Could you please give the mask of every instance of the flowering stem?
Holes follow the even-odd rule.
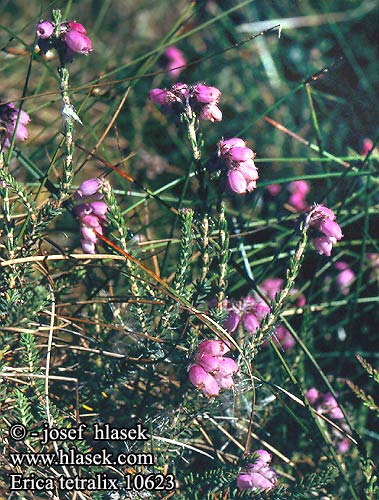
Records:
[[[60,85],[63,107],[62,112],[65,141],[65,156],[64,161],[63,174],[60,185],[60,203],[66,198],[69,193],[74,174],[73,163],[73,157],[74,145],[73,141],[74,121],[77,117],[70,100],[69,89],[69,71],[65,66],[61,66],[58,70],[60,77]]]

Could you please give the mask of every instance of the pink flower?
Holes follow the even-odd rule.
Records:
[[[289,202],[296,210],[300,211],[305,210],[308,206],[306,200],[306,196],[310,190],[309,183],[303,180],[295,180],[297,181],[290,182],[287,187],[291,194],[289,198]]]
[[[310,210],[309,221],[309,225],[325,235],[313,239],[313,244],[319,254],[325,254],[326,256],[330,256],[334,244],[343,237],[341,227],[335,221],[336,217],[333,211],[322,205],[317,205]]]
[[[252,313],[245,313],[243,317],[243,326],[246,331],[251,334],[255,332],[255,331],[259,329],[259,322],[256,316]]]
[[[21,142],[25,141],[28,137],[28,131],[26,127],[30,120],[29,116],[26,112],[15,107],[13,103],[8,103],[2,104],[0,100],[0,120],[2,123],[5,130],[2,134],[0,143],[5,147],[9,149],[14,134],[15,136],[15,140]]]
[[[97,233],[101,235],[103,234],[103,226],[107,221],[106,213],[109,209],[105,202],[97,200],[86,203],[82,203],[74,207],[74,214],[78,219],[80,224],[81,242],[82,248],[84,252],[94,254],[96,250],[95,244],[97,243],[98,239]],[[99,178],[93,178],[82,182],[76,193],[76,197],[88,199],[89,197],[96,198],[104,196],[99,191],[103,183]]]
[[[290,205],[292,205],[296,210],[301,211],[305,210],[308,206],[308,205],[304,197],[301,193],[292,193],[290,196],[288,201]]]
[[[270,301],[274,300],[277,293],[283,288],[284,280],[280,278],[271,277],[273,278],[268,278],[262,282],[259,286],[261,290],[267,297]],[[303,294],[299,294],[299,291],[295,288],[293,288],[289,295],[297,297],[295,302],[298,307],[303,307],[306,302],[305,296]]]
[[[208,373],[214,374],[214,372],[216,372],[220,370],[220,360],[221,358],[217,356],[213,356],[209,354],[205,354],[204,352],[199,352],[196,357],[196,363],[203,367],[204,370]]]
[[[370,152],[374,145],[373,141],[369,138],[365,138],[362,142],[362,147],[360,153],[360,155],[365,156]]]
[[[342,429],[347,430],[348,428],[342,411],[333,395],[329,392],[324,394],[319,392],[316,388],[311,388],[306,393],[306,397],[309,402],[316,410],[320,414],[322,414],[333,420],[335,420]],[[344,436],[341,432],[333,428],[332,430],[333,442],[339,453],[345,453],[350,447],[350,440]]]
[[[91,242],[87,240],[81,240],[81,244],[83,252],[89,254],[95,254],[96,252],[96,250],[95,243]]]
[[[91,40],[84,34],[80,32],[73,29],[70,29],[65,36],[65,41],[68,47],[74,52],[82,54],[87,55],[93,50]]]
[[[240,322],[240,315],[237,311],[231,310],[228,315],[227,319],[224,324],[223,327],[230,333],[234,332],[237,328]]]
[[[226,140],[222,140],[219,142],[219,146],[220,154],[221,154],[225,155],[231,148],[236,147],[245,147],[246,145],[245,141],[240,138],[231,138]]]
[[[235,193],[240,194],[245,194],[247,191],[247,182],[245,178],[242,173],[238,170],[234,170],[229,170],[228,174],[227,175],[227,185],[230,190]]]
[[[246,142],[239,138],[232,138],[219,141],[218,146],[218,160],[226,174],[226,185],[231,192],[239,194],[245,194],[253,191],[256,186],[256,181],[259,177],[257,169],[253,161],[256,153],[246,146]],[[212,169],[211,163],[209,168]]]
[[[216,121],[221,121],[222,119],[222,112],[216,104],[212,103],[211,104],[207,104],[203,106],[200,112],[200,118],[204,119],[205,120],[213,122]]]
[[[270,490],[276,485],[278,478],[275,470],[270,467],[271,455],[264,450],[258,450],[254,453],[258,453],[259,457],[254,464],[249,464],[246,466],[245,471],[237,476],[237,485],[240,490],[252,490],[257,489],[266,490]]]
[[[74,30],[80,33],[85,35],[87,32],[84,26],[80,23],[73,21],[69,21],[68,24],[68,26],[70,30]]]
[[[218,340],[204,340],[199,344],[198,348],[199,352],[200,352],[214,356],[222,356],[231,350],[230,349],[229,345],[224,341]]]
[[[190,367],[189,374],[190,382],[203,392],[208,397],[213,397],[217,395],[221,389],[230,389],[234,386],[234,381],[232,377],[239,369],[237,363],[232,359],[222,355],[229,351],[229,347],[225,342],[217,340],[213,341],[209,340],[205,340],[200,343],[195,358],[195,363]]]
[[[61,23],[58,31],[60,36],[56,36],[54,23],[46,20],[39,23],[37,26],[36,32],[39,37],[39,46],[42,52],[46,52],[51,48],[55,48],[65,63],[72,58],[73,53],[80,53],[86,55],[93,50],[91,40],[88,38],[86,30],[82,24],[75,21],[66,21]]]
[[[54,25],[52,22],[48,21],[42,21],[37,25],[36,32],[39,38],[43,39],[47,39],[53,34],[54,30]]]
[[[282,190],[282,186],[279,184],[271,184],[266,187],[266,188],[270,195],[274,197],[278,195],[281,191]]]
[[[328,219],[324,219],[324,220],[320,222],[319,227],[320,231],[326,236],[330,238],[334,238],[336,240],[340,240],[343,236],[341,228],[334,220]]]
[[[102,181],[98,178],[92,178],[82,182],[76,192],[77,197],[82,198],[91,196],[99,192],[100,187],[102,186]]]
[[[155,88],[150,90],[149,95],[150,98],[152,102],[159,105],[163,105],[168,103],[167,95],[167,91],[165,89]]]
[[[218,88],[201,84],[197,84],[194,88],[194,97],[199,103],[208,104],[213,103],[217,103],[221,95],[221,91]]]
[[[202,119],[214,122],[222,120],[222,112],[218,106],[218,102],[221,95],[221,91],[215,87],[208,86],[203,84],[198,84],[194,86],[188,85],[181,83],[176,83],[168,89],[152,89],[149,93],[150,99],[156,104],[162,106],[162,111],[175,113],[192,117],[193,112]]]
[[[250,159],[252,159],[255,157],[255,153],[249,148],[245,147],[233,147],[228,150],[227,154],[231,162],[245,162]]]
[[[214,397],[218,395],[220,389],[214,377],[205,371],[200,365],[195,364],[190,367],[189,373],[189,378],[191,383],[199,389],[202,390],[205,395],[209,397]]]
[[[320,395],[319,391],[315,388],[313,387],[306,392],[306,398],[312,406],[313,405],[314,405],[318,399],[319,399]]]
[[[350,291],[351,284],[355,281],[355,273],[351,270],[346,262],[339,261],[335,263],[335,268],[341,271],[336,278],[336,283],[338,288],[343,295],[348,295]]]
[[[282,325],[280,325],[276,330],[273,338],[274,342],[276,339],[282,347],[284,351],[290,350],[294,347],[295,343],[295,341],[288,329],[286,328]]]
[[[325,236],[321,237],[315,238],[312,241],[312,242],[316,250],[320,255],[324,254],[329,257],[331,254],[332,249],[334,241],[333,241],[329,238]]]
[[[213,375],[220,389],[224,389],[229,390],[234,386],[234,381],[231,375],[229,376],[222,376],[217,372]]]
[[[183,66],[185,66],[186,62],[183,52],[174,46],[170,46],[165,49],[164,54],[168,61],[167,69],[170,74],[171,78],[177,78],[183,70]]]

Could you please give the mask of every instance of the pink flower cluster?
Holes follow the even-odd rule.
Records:
[[[333,420],[337,421],[338,425],[345,430],[347,430],[347,426],[344,417],[343,413],[336,400],[330,392],[324,394],[319,392],[316,388],[313,387],[306,392],[306,398],[314,409],[320,414],[322,414]],[[349,450],[351,443],[349,439],[343,436],[338,430],[333,428],[332,432],[335,439],[335,444],[339,453],[344,453]]]
[[[354,272],[352,271],[347,263],[343,261],[339,261],[335,263],[335,267],[339,272],[336,278],[336,283],[339,290],[345,296],[349,294],[351,285],[354,281],[356,276]]]
[[[303,180],[295,180],[297,181],[290,182],[287,187],[288,191],[291,193],[289,197],[288,203],[294,207],[298,211],[302,211],[308,209],[308,204],[306,201],[306,197],[310,189],[308,182]]]
[[[103,184],[101,180],[97,178],[93,178],[85,181],[80,185],[76,193],[77,198],[85,200],[85,202],[75,206],[74,213],[80,222],[81,244],[84,253],[95,254],[96,250],[95,244],[99,241],[96,233],[103,234],[103,225],[107,223],[107,219],[106,214],[108,210],[107,204],[100,199],[104,196],[99,191]]]
[[[223,304],[224,308],[228,311],[228,316],[223,326],[229,333],[233,333],[241,325],[248,334],[253,334],[257,331],[264,316],[270,313],[270,307],[261,297],[255,298],[250,295],[238,301],[225,300]],[[284,282],[282,278],[268,278],[260,284],[260,289],[266,296],[269,301],[273,300],[278,292],[282,289]],[[283,325],[277,327],[274,338],[273,339],[278,341],[284,350],[291,349],[294,345],[294,340],[291,334]],[[295,304],[299,307],[305,306],[306,300],[303,294],[299,294],[298,290],[293,289],[291,295],[297,296]]]
[[[231,139],[221,140],[218,144],[218,157],[226,167],[227,171],[227,185],[230,191],[239,194],[245,194],[253,191],[256,187],[256,182],[259,176],[258,171],[253,160],[255,159],[256,153],[246,146],[245,141],[240,138],[229,138]]]
[[[183,52],[174,46],[168,46],[164,52],[164,56],[166,57],[167,61],[167,71],[169,72],[169,76],[173,79],[177,78],[180,74],[184,68],[186,61]]]
[[[230,389],[234,386],[233,376],[239,369],[237,363],[232,359],[223,355],[230,351],[229,345],[224,341],[218,340],[204,340],[199,344],[194,364],[189,368],[189,376],[190,382],[204,393],[208,397],[213,397],[218,395],[221,389]]]
[[[91,41],[88,37],[85,27],[80,23],[73,21],[62,22],[59,27],[59,36],[58,40],[54,35],[55,31],[55,26],[53,22],[47,20],[43,20],[37,25],[36,32],[39,38],[39,45],[41,50],[45,52],[51,48],[57,48],[58,51],[63,50],[66,60],[71,60],[73,53],[78,53],[88,55],[93,50]]]
[[[317,205],[309,212],[309,225],[315,228],[324,235],[313,239],[313,245],[319,254],[324,254],[327,256],[331,256],[332,247],[337,241],[342,239],[343,236],[341,228],[335,220],[336,218],[334,212],[325,206],[321,205]]]
[[[8,103],[2,104],[0,100],[0,122],[4,125],[5,129],[4,132],[0,131],[0,147],[3,146],[9,149],[13,135],[15,133],[15,140],[22,142],[28,138],[28,132],[26,126],[30,121],[30,117],[26,112],[15,107],[13,103]],[[19,117],[17,128],[16,127],[18,115]]]
[[[265,315],[269,314],[270,310],[269,306],[262,300],[257,300],[252,296],[248,296],[237,302],[226,301],[224,305],[229,314],[223,326],[228,332],[232,333],[237,330],[240,323],[241,323],[245,331],[253,335],[259,327],[261,321]]]
[[[237,476],[237,485],[240,490],[252,490],[256,489],[265,490],[271,490],[276,485],[278,478],[277,474],[273,468],[269,465],[272,459],[271,454],[264,450],[256,450],[254,453],[258,455],[258,459],[255,463],[247,465],[244,472]]]
[[[199,83],[193,86],[182,83],[176,83],[168,89],[155,88],[149,91],[149,96],[151,101],[162,107],[162,111],[172,111],[180,113],[184,111],[189,107],[195,111],[201,119],[212,121],[222,121],[222,113],[218,106],[221,92],[218,88]]]

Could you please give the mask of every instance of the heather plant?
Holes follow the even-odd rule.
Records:
[[[303,499],[374,500],[379,498],[377,460],[378,379],[377,348],[379,250],[378,219],[378,133],[375,111],[378,77],[375,61],[376,13],[371,1],[305,3],[213,0],[198,2],[105,2],[29,3],[17,0],[5,6],[1,22],[0,147],[0,425],[1,447],[0,498],[233,500],[241,498],[286,500]]]

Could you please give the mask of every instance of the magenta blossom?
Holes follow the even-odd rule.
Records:
[[[218,395],[220,390],[225,389],[230,389],[234,386],[233,375],[238,372],[239,368],[236,362],[232,358],[222,356],[230,350],[229,344],[220,340],[204,340],[199,344],[195,359],[195,363],[190,366],[189,373],[190,382],[203,392],[208,397],[214,397]]]
[[[69,61],[72,57],[73,53],[79,53],[84,55],[88,55],[93,50],[92,43],[88,36],[85,28],[82,24],[75,21],[67,21],[60,23],[58,31],[59,35],[57,38],[56,27],[52,21],[44,20],[37,25],[36,32],[39,38],[39,46],[42,51],[45,52],[51,48],[56,48],[63,61]]]
[[[322,205],[317,205],[310,210],[308,217],[310,226],[318,230],[323,235],[313,239],[313,245],[319,254],[325,254],[326,256],[330,256],[334,244],[343,237],[342,230],[338,223],[335,221],[336,217],[334,212],[327,207]]]
[[[313,387],[306,392],[306,397],[310,404],[316,410],[318,414],[322,414],[334,421],[344,430],[348,430],[347,424],[346,424],[343,413],[336,400],[330,392],[324,394],[319,392],[316,388]],[[332,427],[333,442],[339,453],[344,453],[348,451],[352,442],[336,429]]]
[[[270,467],[271,458],[272,458],[270,454],[264,450],[258,450],[253,453],[258,454],[258,458],[255,463],[247,465],[244,472],[237,476],[237,485],[240,490],[270,490],[277,484],[278,477],[274,469]]]
[[[178,77],[182,71],[187,61],[184,56],[183,52],[174,46],[170,46],[165,49],[164,55],[167,59],[167,71],[169,72],[169,76],[174,79]]]
[[[335,262],[335,268],[340,271],[336,278],[336,283],[339,290],[345,296],[349,294],[351,286],[354,281],[356,277],[354,272],[352,271],[347,263],[342,261]]]
[[[3,124],[4,130],[0,132],[0,148],[3,146],[9,149],[14,134],[15,136],[15,140],[21,142],[28,139],[28,132],[26,126],[30,121],[30,117],[26,112],[15,107],[13,103],[6,103],[2,104],[0,100],[0,120]]]
[[[272,197],[276,197],[281,191],[282,190],[282,186],[279,184],[271,184],[266,187],[266,188],[269,193]]]
[[[291,205],[298,211],[302,211],[308,208],[308,205],[306,201],[306,197],[310,189],[308,182],[303,180],[295,180],[297,181],[290,182],[287,187],[288,191],[291,193],[288,201],[290,205]]]
[[[265,315],[269,314],[270,310],[269,306],[262,301],[258,301],[252,296],[248,296],[238,301],[227,301],[225,307],[228,312],[228,316],[223,326],[230,333],[234,332],[240,324],[248,334],[254,334],[259,327],[260,323]]]
[[[253,191],[256,187],[256,182],[259,176],[258,171],[253,160],[254,160],[256,153],[246,146],[245,141],[240,138],[229,138],[231,139],[221,140],[218,144],[218,163],[226,175],[226,184],[228,188],[232,193],[241,194],[245,194]]]
[[[73,211],[80,223],[81,245],[84,253],[96,254],[96,244],[98,241],[98,235],[103,235],[103,226],[107,223],[107,219],[106,215],[109,209],[106,203],[100,200],[103,196],[100,192],[100,188],[104,185],[104,181],[97,178],[93,178],[82,182],[76,193],[76,197],[81,199],[85,202],[75,206]]]
[[[193,111],[202,119],[210,121],[222,121],[222,113],[218,106],[221,94],[220,90],[214,87],[203,84],[189,85],[181,83],[176,83],[168,89],[162,88],[155,88],[150,90],[149,95],[151,101],[160,106],[163,112],[170,112],[178,115],[183,114],[191,116]]]
[[[364,138],[362,142],[362,146],[360,151],[360,155],[365,156],[370,152],[374,145],[373,141],[369,138]]]

